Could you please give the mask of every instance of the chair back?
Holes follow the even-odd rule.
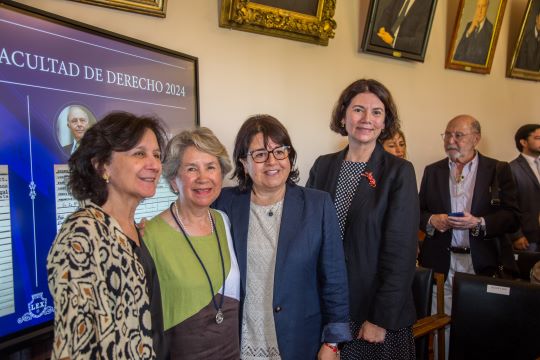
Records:
[[[452,311],[452,318],[450,340],[450,359],[535,359],[540,356],[540,343],[537,338],[540,333],[540,285],[531,284],[523,281],[507,280],[462,273],[456,273],[453,284]]]
[[[432,269],[421,267],[416,267],[413,283],[413,287],[412,289],[414,302],[418,319],[431,315],[431,309],[433,286],[433,273]]]
[[[536,262],[540,261],[540,252],[534,252],[520,251],[514,250],[514,256],[517,266],[519,270],[519,276],[521,279],[529,281],[530,279],[530,272],[532,268]]]
[[[417,319],[421,319],[431,314],[431,308],[433,288],[433,273],[432,269],[417,267],[415,273],[412,287],[413,297],[417,315]],[[424,336],[423,337],[416,339],[416,356],[418,360],[428,359],[428,355],[429,351],[428,337]]]

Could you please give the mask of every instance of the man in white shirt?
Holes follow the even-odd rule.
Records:
[[[444,295],[445,314],[451,315],[453,277],[456,271],[489,276],[497,275],[499,267],[508,256],[511,258],[511,246],[504,234],[516,231],[518,224],[518,215],[515,186],[509,164],[482,155],[475,149],[481,138],[480,122],[470,115],[458,115],[449,122],[442,136],[447,157],[427,166],[424,172],[419,194],[421,215],[420,228],[427,233],[420,250],[419,261],[421,266],[431,268],[436,272],[445,274]],[[432,313],[436,312],[436,289],[434,289]],[[450,332],[446,331],[447,357]]]
[[[519,128],[515,135],[515,141],[517,149],[521,153],[517,158],[510,162],[510,165],[517,188],[518,202],[521,212],[520,227],[519,231],[511,235],[514,248],[518,250],[536,251],[540,251],[540,124],[527,124]]]

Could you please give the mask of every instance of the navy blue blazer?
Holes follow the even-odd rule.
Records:
[[[487,61],[487,57],[489,52],[493,31],[493,24],[486,18],[482,29],[476,34],[471,34],[468,39],[465,34],[473,22],[468,23],[463,33],[454,55],[454,60],[472,63],[480,65],[484,65]]]
[[[397,330],[412,325],[417,318],[412,295],[412,285],[415,269],[419,212],[419,207],[415,173],[411,163],[387,153],[378,142],[367,164],[367,171],[371,171],[377,187],[371,187],[367,181],[360,181],[349,208],[344,236],[344,248],[349,282],[351,319],[362,324],[366,320],[385,329]],[[311,169],[307,186],[327,191],[335,198],[337,183],[342,162],[349,148],[347,148],[339,152],[319,157]]]
[[[348,293],[346,271],[336,212],[329,195],[320,191],[287,184],[283,207],[274,275],[273,303],[275,327],[281,359],[316,359],[322,342],[343,342],[351,339],[348,322]],[[246,292],[246,269],[251,190],[241,191],[235,188],[224,188],[213,206],[227,213],[231,223],[231,231],[241,276],[241,308]]]

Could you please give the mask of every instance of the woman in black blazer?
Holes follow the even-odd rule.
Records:
[[[348,138],[349,145],[340,152],[319,157],[311,169],[307,186],[330,192],[337,208],[348,273],[350,301],[350,319],[354,340],[345,344],[341,353],[341,359],[415,359],[412,326],[416,318],[411,289],[415,268],[417,233],[419,221],[419,207],[415,173],[411,163],[385,152],[379,142],[400,127],[395,105],[389,91],[377,81],[362,79],[351,84],[342,93],[334,109],[330,126],[332,130]]]

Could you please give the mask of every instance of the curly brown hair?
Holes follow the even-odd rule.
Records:
[[[126,112],[111,112],[86,131],[77,148],[68,161],[70,171],[68,185],[71,194],[78,200],[90,200],[100,206],[104,204],[108,197],[108,191],[106,183],[102,177],[103,166],[111,161],[112,152],[120,152],[127,151],[133,148],[139,143],[147,129],[151,130],[156,136],[160,150],[164,148],[166,141],[166,132],[159,119],[148,116],[139,116]]]

